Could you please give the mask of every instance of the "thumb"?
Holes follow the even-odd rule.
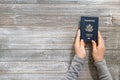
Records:
[[[82,48],[86,47],[85,46],[85,44],[82,38],[80,42]]]
[[[96,43],[93,39],[92,41],[92,44],[93,50],[96,50]]]
[[[80,40],[80,30],[78,30],[76,36],[76,41],[74,41],[78,44]]]

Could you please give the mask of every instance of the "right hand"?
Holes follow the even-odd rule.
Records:
[[[98,34],[98,46],[94,40],[92,40],[92,47],[93,47],[92,51],[92,55],[95,62],[102,61],[104,59],[105,47],[103,38],[100,33],[99,31]]]
[[[80,40],[80,29],[78,29],[75,42],[74,47],[75,50],[75,54],[82,59],[84,59],[86,57],[85,44],[83,40]]]

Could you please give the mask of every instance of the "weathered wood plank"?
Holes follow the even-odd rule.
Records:
[[[20,62],[26,61],[30,61],[28,62],[33,61],[37,61],[37,62],[41,61],[45,62],[43,61],[50,61],[48,62],[53,61],[62,61],[60,62],[65,61],[70,61],[71,59],[72,56],[73,58],[74,52],[73,50],[0,50],[0,62],[3,62],[1,61],[5,62],[5,61],[9,62],[14,61],[12,62],[17,61],[22,61]]]
[[[1,74],[0,77],[1,80],[61,80],[61,79],[63,76],[63,74],[56,74],[58,73],[54,74],[49,74],[45,73],[47,74]]]
[[[71,38],[75,38],[76,32],[78,28],[78,26],[66,26],[56,27],[58,28],[54,27],[46,27],[42,26],[44,27],[33,26],[33,28],[29,27],[21,26],[16,26],[18,27],[14,27],[10,28],[12,27],[6,28],[0,28],[0,34],[1,38],[10,38],[12,37],[16,39],[16,38],[20,39],[18,38],[26,38],[24,37],[28,38],[32,37],[30,38],[51,38],[55,37],[58,38],[56,37],[63,38],[71,39],[74,40]],[[117,27],[108,27],[110,28],[106,27],[101,27],[100,25],[99,29],[102,33],[103,37],[108,37],[106,38],[110,37],[108,38],[114,37],[110,35],[114,35],[115,38],[119,38],[120,31],[120,27],[119,26]]]
[[[89,0],[83,0],[85,1],[81,0],[28,0],[30,1],[24,0],[0,0],[0,3],[3,4],[92,4],[90,5],[95,4],[120,4],[120,1],[118,0],[98,0],[94,1],[94,0],[93,1]]]
[[[53,61],[45,62],[46,61],[42,62],[44,61],[38,62],[27,62],[23,61],[25,62],[0,62],[0,74],[6,74],[4,73],[9,74],[25,74],[29,73],[27,74],[32,73],[32,74],[34,73],[36,74],[37,73],[39,74],[44,73],[42,74],[46,73],[50,73],[48,74],[53,73],[51,74],[57,73],[62,74],[66,73],[70,64],[68,66],[68,62],[51,62]],[[90,71],[91,73],[90,69],[94,71],[95,71],[95,67],[93,65],[89,64],[89,67],[87,64],[90,62],[86,62],[86,64],[81,72],[83,76],[88,75],[89,75],[90,78]],[[112,71],[111,67],[112,68],[113,68],[117,66],[118,68],[116,69],[119,69],[120,65],[117,65],[120,63],[111,63],[113,64],[109,63],[111,64],[107,64],[109,69]],[[93,73],[93,75],[96,75],[96,73]],[[110,66],[113,65],[115,66]],[[88,74],[83,74],[86,73]]]
[[[1,41],[0,46],[1,44],[1,49],[72,49],[75,35],[76,34],[76,30],[74,28],[73,32],[72,29],[68,28],[66,28],[55,30],[53,27],[50,31],[49,28],[45,31],[44,30],[43,32],[44,28],[41,28],[41,30],[37,29],[39,30],[31,30],[27,28],[21,29],[21,30],[19,29],[1,28],[0,31],[1,29],[0,33],[3,35],[0,35],[1,37]],[[101,28],[103,36],[104,37],[107,49],[116,49],[120,48],[119,40],[120,38],[119,39],[120,32],[118,31],[120,31],[119,27],[115,28],[111,28],[113,27],[109,28]],[[49,37],[49,38],[46,37],[50,36]],[[115,35],[113,36],[110,35]],[[45,32],[47,31],[47,33]],[[60,37],[61,35],[61,39]],[[115,32],[112,32],[113,31]]]
[[[56,6],[57,5],[49,4],[36,4],[38,5],[27,4],[27,6],[24,4],[7,4],[0,4],[1,7],[0,11],[1,17],[0,15],[1,20],[0,24],[3,25],[40,25],[48,25],[54,26],[59,25],[74,25],[78,24],[78,23],[80,16],[84,15],[99,16],[100,18],[100,26],[112,25],[116,26],[115,25],[119,26],[119,16],[120,6],[118,5],[90,5],[89,8],[84,5],[69,5],[69,8],[67,4],[60,4]],[[55,24],[52,24],[53,23]]]
[[[29,73],[30,75],[31,73],[38,74],[39,73],[41,77],[41,73],[43,73],[44,74],[45,73],[46,74],[46,78],[48,78],[49,75],[47,75],[48,73],[57,74],[59,72],[60,73],[60,71],[53,72],[53,71],[42,71],[38,69],[38,67],[36,67],[36,65],[33,66],[33,67],[36,67],[34,70],[37,70],[37,71],[35,71],[35,73],[34,72],[33,69],[31,69],[32,68],[32,65],[31,64],[29,64],[30,65],[30,72],[29,72],[29,68],[27,64],[27,67],[25,67],[26,65],[24,64],[24,67],[19,66],[22,65],[23,63],[20,64],[18,65],[17,65],[17,67],[16,66],[15,64],[18,64],[19,62],[18,63],[15,63],[15,62],[14,63],[12,62],[12,64],[11,64],[11,62],[8,63],[13,66],[12,67],[9,66],[9,68],[7,68],[7,71],[6,68],[5,68],[6,66],[4,67],[4,69],[3,68],[1,74],[3,74],[5,71],[6,75],[4,75],[4,78],[9,73],[11,75],[11,73],[14,74],[14,78],[16,74],[18,74],[21,73],[21,75],[23,75],[22,72],[24,72],[24,75],[25,73]],[[96,78],[97,79],[95,75],[96,75],[96,72],[94,72],[95,71],[95,68],[92,67],[92,66],[89,66],[86,64],[87,66],[85,66],[85,68],[83,68],[83,71],[81,71],[80,77],[79,76],[80,80],[82,79],[86,79],[84,76],[87,76],[87,80],[88,78],[92,79],[92,77],[91,74],[94,76],[94,78]],[[113,64],[110,65],[110,66],[108,66],[109,69],[110,70],[111,74],[114,74],[113,76],[113,78],[119,78],[118,71],[115,71],[115,70],[118,70],[119,69],[119,65],[116,64],[114,64],[114,66],[112,66]],[[61,73],[66,73],[67,72],[67,69],[66,70],[64,70],[64,72]],[[22,79],[24,79],[26,76],[22,76]],[[91,73],[91,71],[90,70],[92,70],[94,73]],[[1,76],[2,79],[3,75]],[[48,68],[48,65],[47,65],[47,68]],[[44,68],[46,68],[45,65]],[[7,63],[6,65],[8,65]],[[14,66],[12,64],[14,64]],[[89,68],[91,69],[89,70]],[[115,74],[117,74],[116,76]],[[44,76],[42,76],[44,78]],[[23,62],[26,63],[26,62]],[[36,63],[33,63],[36,64]],[[114,69],[114,72],[113,69]],[[9,69],[9,68],[11,68]],[[21,68],[23,68],[21,69]],[[26,69],[26,68],[28,68]],[[4,63],[5,64],[5,63]],[[90,64],[89,64],[90,65]],[[43,65],[42,65],[43,66]],[[41,67],[40,67],[41,68]],[[42,67],[43,68],[43,67]],[[17,68],[17,69],[16,68]],[[4,69],[5,69],[5,70]],[[46,69],[45,69],[46,70]],[[15,71],[14,71],[15,70]],[[54,70],[55,71],[55,70]],[[113,71],[113,72],[112,71]],[[47,74],[46,73],[47,73]],[[59,75],[59,74],[58,74]],[[12,76],[13,77],[13,76]]]
[[[24,15],[22,14],[27,15],[85,15],[98,16],[105,15],[110,16],[108,15],[119,13],[120,11],[120,5],[87,5],[88,6],[90,7],[86,7],[86,5],[82,5],[76,4],[75,5],[71,4],[72,5],[68,4],[60,4],[56,5],[52,4],[35,4],[37,5],[29,4],[25,5],[27,4],[0,4],[0,14],[11,14]]]
[[[51,62],[53,61],[49,62],[50,61],[47,62],[43,61],[45,62],[39,61],[41,62],[27,62],[23,61],[25,62],[0,62],[0,74],[3,73],[1,74],[8,73],[64,73],[67,69],[68,68],[66,63],[64,62]]]
[[[65,49],[72,49],[73,48],[73,44],[14,44],[14,43],[11,43],[11,44],[2,44],[2,45],[0,45],[0,47],[1,49],[17,49],[17,50],[20,50],[23,49],[23,50],[29,50],[32,49],[32,50],[35,49],[36,51],[37,49],[43,50],[43,49],[48,49],[48,50],[57,49],[58,50],[64,49],[65,50]],[[107,47],[107,49],[117,49],[120,48],[120,45],[119,42],[117,41],[117,43],[110,44],[108,43],[108,44],[106,43],[106,47]],[[109,45],[108,44],[109,44]]]
[[[2,37],[0,40],[0,45],[11,43],[12,44],[19,44],[17,45],[22,44],[30,44],[28,45],[37,44],[42,44],[40,45],[47,44],[73,44],[74,42],[74,38],[51,38],[53,39],[49,38],[45,38],[33,37],[20,37],[22,36],[18,37],[10,37],[4,36],[6,37]],[[109,42],[112,44],[118,44],[118,42],[116,42],[118,40],[119,42],[120,38],[119,40],[120,37],[118,36],[114,37],[106,37],[108,38],[104,37],[103,37],[106,43]],[[115,39],[116,41],[114,41]]]
[[[33,25],[36,26],[34,25],[43,26],[49,26],[47,27],[52,26],[58,26],[71,25],[75,25],[79,24],[80,18],[82,16],[78,15],[71,15],[61,16],[63,15],[55,16],[49,16],[45,15],[47,16],[35,15],[28,15],[30,16],[26,15],[1,15],[0,18],[1,18],[0,23],[1,26],[9,25],[16,26],[14,25],[21,26],[29,26]],[[115,25],[119,26],[120,24],[119,25],[119,20],[120,16],[112,15],[110,16],[99,16],[99,25],[102,26],[112,26],[110,25],[117,26]]]
[[[32,74],[30,73],[34,74],[32,73],[36,74],[40,74],[44,73],[42,74],[46,73],[49,74],[47,73],[51,74],[49,73],[56,74],[54,73],[58,74],[57,73],[61,74],[62,73],[66,73],[67,71],[68,65],[66,65],[67,68],[65,69],[65,65],[60,67],[64,67],[64,70],[60,71],[59,72],[58,66],[55,70],[54,68],[56,67],[50,66],[52,65],[56,66],[55,65],[57,64],[54,62],[53,62],[54,64],[49,65],[49,66],[47,65],[48,63],[47,61],[47,64],[46,63],[45,61],[42,65],[39,63],[43,63],[41,62],[8,62],[10,63],[6,62],[2,63],[4,62],[0,63],[1,66],[0,69],[3,69],[1,70],[0,71],[1,74],[7,73],[5,74],[29,74],[27,73]],[[93,75],[95,79],[96,77],[95,67],[93,67],[90,63],[89,66],[87,64],[89,63],[84,64],[88,66],[84,66],[83,70],[80,72],[83,74],[80,74],[80,79],[82,78],[86,78],[83,76],[87,76],[87,78],[92,78]],[[107,67],[110,69],[111,74],[118,74],[118,71],[114,71],[119,69],[119,65],[117,64],[115,64],[113,62],[113,64],[111,64]],[[118,77],[118,75],[115,76],[113,75],[113,77]],[[92,69],[92,72],[95,72],[93,73],[91,73],[91,72]],[[113,68],[115,68],[114,70],[113,72]],[[61,70],[61,69],[59,66],[60,70]],[[24,75],[23,79],[25,77]],[[110,66],[113,65],[115,66]]]
[[[30,62],[31,61],[35,62],[36,60],[36,62],[43,61],[43,62],[46,61],[53,61],[60,62],[58,61],[63,62],[63,61],[67,62],[70,62],[74,55],[74,50],[0,50],[0,62],[12,62],[19,61],[23,62],[26,61]],[[118,56],[120,56],[119,51],[120,50],[111,50],[107,49],[106,52],[105,57],[108,64],[113,63],[119,63],[119,59],[120,60]],[[86,61],[89,61],[88,58],[90,56],[87,56]],[[86,49],[87,50],[87,54],[90,52]]]

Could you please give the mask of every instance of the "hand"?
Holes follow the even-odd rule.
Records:
[[[99,31],[98,34],[98,46],[95,41],[92,40],[92,47],[93,45],[92,54],[93,58],[95,62],[102,61],[104,58],[105,48],[104,41]]]
[[[80,28],[77,32],[76,38],[74,46],[75,52],[76,55],[82,59],[86,57],[85,46],[85,44],[83,40],[80,40]]]

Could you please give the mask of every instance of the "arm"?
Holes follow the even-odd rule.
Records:
[[[86,55],[85,49],[84,45],[85,47],[85,44],[83,40],[80,40],[80,30],[78,30],[76,37],[75,43],[74,46],[75,51],[75,55],[72,61],[72,63],[68,71],[62,80],[78,80],[78,76],[80,72],[81,71],[85,60],[84,59]]]
[[[72,63],[66,75],[65,75],[63,80],[78,80],[78,76],[83,67],[84,61],[84,60],[75,55],[72,61]]]
[[[95,63],[95,65],[97,68],[98,73],[99,77],[100,80],[113,80],[111,74],[110,74],[108,69],[106,63],[105,59],[101,61]]]
[[[110,74],[106,64],[106,62],[104,58],[105,48],[104,41],[99,31],[98,34],[98,46],[95,41],[92,41],[93,50],[92,55],[95,62],[95,66],[96,66],[98,72],[99,80],[113,80],[111,75]]]

